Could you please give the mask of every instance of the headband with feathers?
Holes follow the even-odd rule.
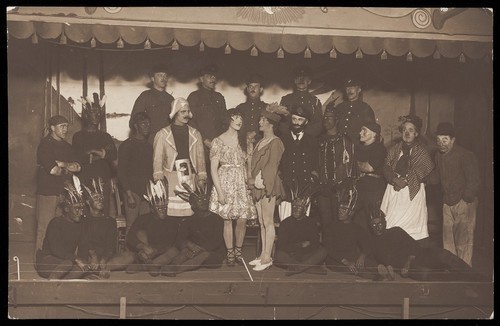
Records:
[[[66,181],[64,185],[65,194],[64,195],[64,201],[69,204],[76,204],[83,203],[83,194],[80,181],[78,177],[74,175],[73,174],[72,181],[74,182],[68,181]]]
[[[174,193],[182,199],[187,202],[191,202],[194,199],[202,199],[206,197],[207,193],[207,185],[202,189],[196,185],[196,189],[194,192],[190,185],[186,183],[182,183],[182,185],[187,192],[182,192],[174,189]]]
[[[104,183],[100,176],[99,178],[98,176],[97,181],[97,183],[95,178],[92,179],[92,188],[94,189],[91,189],[85,185],[83,185],[84,188],[88,197],[92,198],[93,195],[98,194],[102,196],[103,196],[103,187]]]
[[[168,204],[168,181],[164,178],[155,182],[150,180],[147,189],[147,195],[144,195],[144,197],[151,205],[156,206],[164,206]]]
[[[102,109],[105,104],[108,95],[104,94],[100,100],[98,94],[94,92],[93,95],[93,101],[89,96],[83,97],[82,95],[79,100],[82,104],[82,110],[86,111],[91,109],[92,107],[100,109]]]

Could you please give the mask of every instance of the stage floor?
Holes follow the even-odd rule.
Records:
[[[304,273],[286,277],[283,270],[275,266],[262,272],[250,270],[252,281],[244,266],[228,267],[224,266],[219,269],[201,269],[180,274],[175,277],[152,277],[146,272],[130,274],[123,271],[113,272],[108,280],[46,280],[38,276],[33,266],[33,244],[26,242],[16,242],[9,245],[9,317],[18,319],[49,318],[121,318],[210,319],[275,319],[288,319],[317,318],[322,319],[401,318],[453,318],[480,319],[489,318],[493,311],[493,281],[471,282],[420,282],[396,276],[396,280],[376,282],[350,275],[328,271],[326,276]],[[243,257],[247,262],[255,257],[255,246],[249,245],[244,248]],[[14,255],[19,258],[20,272],[18,281],[17,262],[13,260]],[[159,307],[169,313],[165,315],[157,314]]]

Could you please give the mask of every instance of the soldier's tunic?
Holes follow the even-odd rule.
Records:
[[[188,124],[198,130],[201,134],[203,141],[207,139],[212,140],[223,132],[224,132],[223,127],[224,116],[227,114],[227,110],[225,100],[221,93],[206,89],[202,87],[200,89],[191,93],[187,98],[193,117]]]
[[[249,99],[245,102],[239,104],[236,108],[242,113],[243,121],[242,132],[246,133],[254,131],[256,132],[255,143],[262,138],[262,134],[259,130],[259,125],[260,115],[262,111],[266,108],[268,104],[260,100],[261,99],[254,101]]]
[[[353,101],[345,101],[339,104],[336,108],[339,111],[340,115],[338,126],[338,132],[347,134],[352,141],[356,144],[360,143],[359,142],[359,134],[363,125],[370,121],[375,121],[375,117],[373,109],[366,103],[359,99]]]

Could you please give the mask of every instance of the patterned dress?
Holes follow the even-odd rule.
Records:
[[[239,145],[236,149],[229,146],[225,145],[221,139],[215,138],[212,142],[212,147],[210,151],[210,159],[217,157],[220,163],[218,171],[221,187],[225,194],[226,198],[226,204],[222,205],[218,202],[218,195],[215,187],[213,187],[210,199],[210,203],[209,210],[219,215],[225,220],[242,218],[249,219],[257,219],[256,210],[249,190],[247,190],[247,181],[246,166],[247,154],[243,152]]]

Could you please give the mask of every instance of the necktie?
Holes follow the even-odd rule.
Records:
[[[295,134],[294,135],[295,140],[294,141],[297,146],[301,143],[300,142],[299,135]]]
[[[395,172],[404,177],[407,175],[409,167],[410,151],[410,146],[409,146],[404,143],[402,146],[402,150],[403,154],[402,155],[399,159],[397,163],[395,168]]]

